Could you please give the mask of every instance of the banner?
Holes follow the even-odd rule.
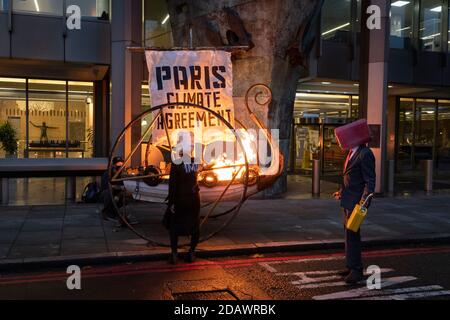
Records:
[[[149,73],[149,83],[152,107],[169,103],[189,103],[201,105],[219,114],[234,127],[233,83],[231,53],[217,50],[181,51],[151,51],[146,51],[146,57]],[[174,130],[187,130],[193,132],[195,127],[201,126],[203,130],[203,136],[213,137],[208,132],[220,132],[229,131],[224,123],[210,112],[198,108],[179,105],[179,106],[163,109],[165,121],[162,116],[158,118],[152,132],[152,143],[158,144],[167,143],[167,135],[164,127],[166,123],[170,138]],[[155,111],[155,117],[159,111]]]

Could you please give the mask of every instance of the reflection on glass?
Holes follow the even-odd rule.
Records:
[[[410,47],[410,40],[412,36],[413,6],[412,1],[391,0],[390,25],[390,44],[391,48],[395,48],[404,49]]]
[[[29,158],[66,158],[66,81],[33,80],[29,80]]]
[[[103,20],[109,20],[109,0],[71,0],[66,2],[67,7],[71,5],[76,5],[80,7],[82,16],[87,17],[97,17]]]
[[[325,172],[342,172],[343,168],[347,154],[346,152],[341,149],[336,139],[334,132],[337,126],[324,125],[323,135],[324,134],[323,140],[324,145],[323,147],[324,151],[323,164]]]
[[[6,78],[0,78],[0,125],[9,122],[15,130],[18,141],[18,149],[17,154],[7,154],[3,148],[0,148],[0,158],[11,157],[16,157],[23,158],[25,154],[26,144],[26,111],[25,107],[26,93],[26,79]]]
[[[350,103],[350,95],[310,93],[301,92],[296,95],[294,114],[295,116],[303,119],[310,118],[312,119],[317,118],[323,119],[324,122],[331,123],[341,123],[352,117],[352,112],[355,112]],[[353,100],[355,100],[355,96],[353,96]]]
[[[173,46],[172,31],[171,27],[170,18],[168,11],[167,4],[165,0],[144,0],[144,23],[145,45],[165,48],[169,48]]]
[[[442,0],[422,0],[420,8],[420,25],[419,34],[421,46],[421,49],[425,51],[441,51],[441,32],[442,8]]]
[[[8,0],[0,0],[0,11],[7,11],[8,9]]]
[[[438,122],[436,147],[437,153],[437,165],[438,169],[445,170],[450,170],[450,100],[439,100]]]
[[[435,115],[436,107],[436,103],[434,99],[417,99],[416,106],[416,123],[415,128],[416,128],[414,153],[416,166],[419,166],[422,160],[429,160],[433,159],[434,131],[434,126],[436,114]]]
[[[450,38],[450,19],[448,21],[448,28],[449,40]],[[450,41],[448,41],[448,50],[450,53]],[[448,16],[450,17],[450,7],[449,5]]]
[[[338,42],[347,42],[351,26],[350,22],[351,8],[351,0],[325,0],[322,10],[322,23],[321,28],[322,38],[326,40]]]
[[[59,0],[13,0],[13,10],[17,12],[27,12],[39,14],[46,14],[62,16],[63,12],[63,1]]]
[[[414,143],[414,99],[400,98],[399,115],[398,138],[398,168],[401,170],[407,170],[412,168],[412,151]]]
[[[69,149],[68,148],[69,158],[88,158],[93,157],[94,149],[94,119],[93,82],[69,82],[69,96],[68,131],[69,135],[68,139]]]
[[[361,0],[356,0],[356,7],[357,5],[356,12],[357,15],[356,20],[356,31],[359,32],[361,31]]]
[[[294,130],[295,148],[294,155],[295,153],[295,170],[306,171],[312,171],[312,164],[314,159],[320,159],[320,125],[296,125]]]

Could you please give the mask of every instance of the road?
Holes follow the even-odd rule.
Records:
[[[232,300],[263,299],[325,300],[330,299],[396,299],[400,300],[415,299],[450,299],[450,246],[434,246],[430,247],[381,248],[365,250],[364,257],[366,266],[375,265],[380,268],[381,289],[368,289],[366,281],[351,287],[345,285],[337,273],[344,265],[343,253],[338,251],[300,252],[207,259],[198,259],[194,264],[188,264],[181,261],[175,267],[164,262],[142,262],[105,266],[81,267],[80,289],[69,290],[67,286],[68,275],[65,269],[43,270],[25,273],[2,274],[0,278],[0,299],[177,299],[181,300],[202,299]]]

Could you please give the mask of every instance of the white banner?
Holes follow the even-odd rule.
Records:
[[[217,113],[234,126],[233,83],[231,55],[229,52],[213,50],[189,51],[147,51],[146,56],[149,73],[149,83],[152,107],[169,103],[189,103],[201,105]],[[175,130],[188,130],[192,132],[196,126],[202,127],[204,138],[208,131],[220,132],[229,131],[223,122],[210,112],[197,108],[179,105],[174,108],[163,108],[165,122],[161,116],[157,121],[152,132],[152,142],[156,144],[163,144],[167,142],[164,124],[166,122],[170,138]],[[158,110],[154,115],[158,114]]]

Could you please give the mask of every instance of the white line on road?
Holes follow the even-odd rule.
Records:
[[[342,291],[324,295],[321,295],[313,297],[314,300],[326,300],[343,299],[358,298],[363,296],[370,291],[367,287],[360,288],[351,290]],[[383,288],[415,280],[418,278],[411,276],[402,276],[398,277],[384,278],[381,283],[382,288]],[[346,285],[344,281],[341,285]],[[381,290],[373,292],[383,292]],[[364,280],[361,284],[365,284]],[[305,289],[312,289],[310,288],[302,288]],[[320,286],[314,287],[319,288]],[[321,284],[316,284],[319,285]]]
[[[365,298],[353,299],[356,300],[398,300],[417,299],[421,299],[440,296],[446,296],[450,295],[450,291],[442,290],[441,291],[419,292],[401,294],[384,296],[378,296]]]

